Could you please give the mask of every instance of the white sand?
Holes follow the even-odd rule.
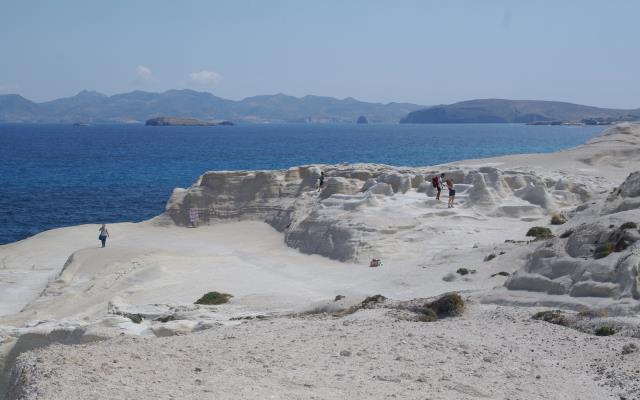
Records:
[[[608,398],[635,390],[625,374],[621,388],[601,387],[592,380],[603,376],[596,367],[617,358],[623,338],[599,338],[549,324],[529,321],[530,309],[496,308],[479,302],[613,309],[630,314],[639,306],[631,291],[620,298],[622,289],[638,270],[587,278],[608,290],[603,298],[544,292],[551,284],[516,292],[503,287],[506,277],[492,275],[501,271],[511,274],[532,263],[538,244],[504,243],[508,240],[522,241],[531,225],[548,226],[550,213],[571,210],[584,203],[607,204],[605,198],[630,172],[640,169],[640,127],[627,125],[610,130],[587,146],[548,155],[523,155],[461,162],[436,168],[411,169],[362,164],[323,167],[329,177],[322,196],[313,189],[318,167],[265,172],[207,173],[189,190],[176,190],[169,202],[167,215],[140,224],[112,224],[107,249],[98,248],[97,225],[56,229],[10,245],[0,246],[0,370],[6,365],[0,388],[7,383],[9,371],[19,353],[53,343],[84,343],[120,335],[163,336],[205,331],[171,339],[123,339],[79,347],[55,347],[21,358],[12,388],[27,398],[200,398],[385,398],[393,394],[401,398],[577,398]],[[376,311],[365,311],[340,319],[308,317],[304,319],[284,317],[295,312],[344,308],[378,292],[396,300],[430,297],[449,291],[466,291],[473,305],[468,316],[431,323],[399,322]],[[457,181],[458,207],[451,210],[431,197],[432,188],[423,179],[442,169]],[[556,234],[598,217],[606,224],[640,216],[640,210],[600,217],[590,210],[574,215],[567,226],[551,227]],[[214,207],[219,218],[209,226],[183,228],[189,207]],[[197,298],[212,289],[233,294],[230,304],[213,307],[192,305]],[[535,265],[527,268],[539,281],[562,277]],[[370,352],[364,359],[339,357],[340,346]],[[278,318],[239,325],[233,317],[273,315]],[[413,334],[399,349],[390,338]],[[565,257],[563,241],[555,240],[556,257]],[[119,369],[111,367],[111,355],[133,354],[118,360]],[[370,257],[382,258],[383,267],[368,268]],[[461,266],[477,272],[462,277],[454,272]],[[613,258],[606,258],[601,268],[616,270]],[[414,361],[394,360],[396,348]],[[249,351],[265,362],[255,370]],[[192,374],[196,364],[203,365],[203,378]],[[626,369],[637,356],[630,355],[621,361]],[[614,203],[634,206],[632,197]],[[140,315],[144,321],[136,325],[129,316]],[[489,253],[498,256],[489,262],[482,261]],[[174,321],[162,322],[155,319],[170,316]],[[212,371],[209,363],[226,367]],[[334,328],[345,332],[334,338]],[[347,297],[334,304],[337,294]],[[338,355],[329,347],[335,342]]]

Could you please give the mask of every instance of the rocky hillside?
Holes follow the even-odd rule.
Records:
[[[160,115],[173,115],[208,120],[225,120],[251,122],[327,122],[354,123],[359,116],[365,115],[372,123],[395,123],[407,113],[425,107],[407,103],[369,103],[350,98],[340,99],[318,96],[305,96],[300,98],[281,94],[250,97],[239,101],[229,100],[215,96],[210,93],[190,90],[170,90],[162,93],[156,93],[137,91],[109,96],[97,92],[83,91],[74,96],[41,103],[32,102],[18,95],[0,95],[0,122],[59,123],[89,122],[94,123],[140,123]]]
[[[480,99],[445,105],[441,105],[411,112],[399,122],[404,123],[524,123],[538,121],[576,121],[586,119],[627,119],[631,120],[640,119],[640,109],[629,110],[607,109],[562,102],[521,100],[487,99]]]

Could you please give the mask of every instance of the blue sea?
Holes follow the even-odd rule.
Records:
[[[518,153],[551,152],[581,144],[602,131],[603,127],[530,126],[518,124],[453,124],[431,125],[393,124],[386,125],[308,124],[277,124],[206,127],[149,127],[138,125],[99,125],[84,127],[58,125],[0,124],[0,244],[16,241],[48,229],[79,224],[144,220],[160,214],[173,188],[189,186],[206,170],[275,169],[313,163],[372,162],[403,166],[425,166],[458,160]]]

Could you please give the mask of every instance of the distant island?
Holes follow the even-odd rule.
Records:
[[[608,109],[563,102],[526,100],[480,99],[445,105],[435,106],[411,112],[399,121],[402,123],[528,123],[541,125],[566,124],[570,122],[585,124],[607,124],[622,121],[631,121],[640,119],[640,109],[628,110]]]
[[[163,117],[157,117],[147,120],[145,123],[146,126],[229,126],[234,124],[229,121],[206,121],[198,119],[192,118]]]
[[[367,124],[369,123],[367,118],[364,116],[359,116],[356,122],[358,124]]]

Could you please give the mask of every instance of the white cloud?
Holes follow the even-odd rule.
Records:
[[[212,85],[218,82],[221,78],[220,74],[214,71],[203,70],[199,72],[194,72],[189,75],[192,82],[199,85]]]
[[[142,65],[138,65],[136,68],[136,74],[138,78],[144,81],[148,81],[152,79],[153,75],[152,71],[151,69],[147,67]]]

